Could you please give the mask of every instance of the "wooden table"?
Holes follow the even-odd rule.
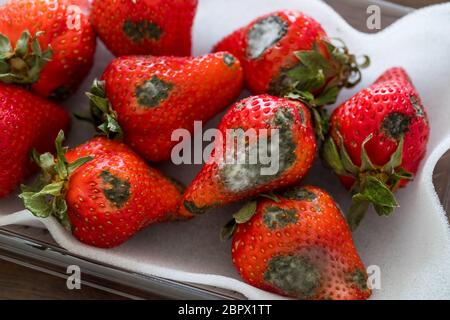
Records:
[[[18,265],[4,260],[0,260],[0,299],[122,299],[123,297],[110,293],[105,292],[88,286],[83,286],[81,290],[68,290],[66,286],[66,280]],[[396,0],[391,2],[393,2],[417,8],[435,3],[444,2],[439,0]],[[336,0],[329,0],[333,7]],[[439,166],[445,166],[444,161]],[[450,159],[449,155],[446,162]]]
[[[446,2],[448,1],[436,0],[394,0],[390,2],[394,2],[405,6],[415,7],[413,8],[418,8],[429,5],[434,4]]]

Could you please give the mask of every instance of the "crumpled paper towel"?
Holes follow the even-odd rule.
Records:
[[[378,265],[381,270],[381,290],[374,290],[373,299],[450,299],[450,235],[448,222],[434,190],[432,179],[433,168],[438,160],[450,147],[450,66],[448,59],[450,52],[450,4],[437,5],[414,12],[378,34],[369,35],[354,30],[332,8],[317,0],[201,0],[194,26],[194,55],[208,52],[216,41],[237,28],[246,24],[256,17],[278,9],[299,9],[318,20],[330,36],[344,39],[354,54],[369,54],[372,61],[371,67],[363,71],[363,80],[355,89],[342,91],[338,102],[345,100],[362,88],[369,85],[386,69],[392,66],[403,66],[409,73],[423,100],[428,112],[431,126],[431,134],[427,156],[417,177],[407,188],[397,192],[401,207],[388,218],[379,218],[371,211],[354,236],[356,244],[366,265]],[[103,250],[81,244],[51,218],[39,221],[51,234],[58,243],[72,253],[135,272],[154,275],[180,281],[209,285],[234,290],[252,299],[268,299],[281,297],[259,290],[241,282],[231,262],[230,242],[219,242],[219,231],[239,205],[234,205],[186,222],[167,223],[151,226],[120,247],[110,250]],[[323,187],[331,193],[343,208],[348,208],[349,196],[334,176],[317,162],[305,182]],[[77,94],[65,103],[73,111],[87,110],[87,100],[84,95],[93,79],[99,76],[112,57],[100,42],[96,55],[96,63],[90,75]],[[25,211],[7,215],[22,208],[17,200],[12,196],[0,202],[0,225],[17,224],[36,224],[37,219]],[[189,184],[201,166],[164,164],[159,167],[168,174]],[[87,139],[93,133],[88,125],[75,121],[68,143],[74,145]],[[207,125],[216,126],[220,119],[219,115]]]

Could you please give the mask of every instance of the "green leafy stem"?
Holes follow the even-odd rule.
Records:
[[[26,209],[36,216],[42,218],[46,218],[53,215],[65,228],[70,230],[71,226],[67,213],[67,204],[65,198],[69,178],[72,173],[81,166],[94,158],[90,157],[82,157],[73,162],[68,163],[65,155],[69,148],[61,146],[64,139],[64,133],[61,129],[55,141],[56,158],[50,153],[39,154],[35,149],[31,154],[32,159],[41,169],[41,173],[31,186],[22,186],[22,192],[19,196],[22,200]]]
[[[83,120],[93,123],[100,134],[105,135],[109,138],[114,139],[121,139],[123,136],[123,131],[117,119],[117,113],[113,109],[111,104],[107,97],[105,87],[105,82],[97,79],[95,79],[91,88],[86,94],[90,101],[90,116],[86,117],[80,115],[76,115],[77,118]]]
[[[361,166],[359,167],[354,164],[346,150],[344,145],[342,137],[338,131],[338,147],[331,136],[324,143],[322,151],[322,156],[326,164],[333,169],[336,174],[353,178],[355,182],[352,188],[352,203],[347,216],[347,220],[351,230],[355,230],[362,220],[371,203],[379,216],[388,216],[398,205],[394,193],[398,188],[402,180],[408,180],[413,179],[413,175],[401,167],[404,141],[402,136],[395,151],[391,156],[390,159],[384,166],[377,166],[370,160],[365,147],[368,142],[374,137],[371,133],[363,142],[361,146]]]
[[[9,38],[0,33],[0,81],[7,83],[32,84],[38,81],[41,72],[44,67],[51,59],[53,55],[53,52],[49,44],[47,50],[43,51],[37,38],[43,34],[42,30],[38,32],[32,37],[29,31],[25,30],[16,43],[15,48],[13,48]]]
[[[320,44],[316,42],[313,46],[312,50],[298,51],[294,53],[299,62],[295,66],[282,71],[277,80],[272,83],[270,90],[275,94],[282,95],[288,98],[300,100],[308,106],[311,110],[315,126],[316,134],[322,142],[328,129],[328,117],[326,111],[323,106],[335,103],[342,87],[350,88],[361,82],[361,68],[367,68],[370,64],[370,60],[368,56],[363,56],[361,62],[358,62],[356,56],[349,53],[349,51],[344,42],[338,39],[334,39],[341,45],[334,45],[330,42],[322,40]],[[324,56],[321,48],[325,47],[329,53],[329,57]]]
[[[235,232],[238,224],[243,224],[247,222],[255,215],[257,208],[257,200],[252,200],[244,205],[241,209],[234,214],[232,219],[222,228],[222,231],[220,236],[222,241],[224,241],[231,238]],[[272,192],[267,193],[262,193],[257,196],[259,197],[266,198],[271,200],[277,203],[281,201],[277,195]]]

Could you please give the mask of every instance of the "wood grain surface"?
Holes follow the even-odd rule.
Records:
[[[68,290],[66,286],[66,280],[58,277],[54,276],[6,261],[0,259],[0,299],[123,299],[120,296],[93,288],[84,285],[81,290]],[[445,1],[433,0],[396,0],[397,3],[417,8],[423,6]],[[335,4],[339,0],[329,0],[330,4],[339,11],[339,6]],[[448,167],[450,157],[450,153],[445,162],[440,164],[440,168],[444,166]]]
[[[390,1],[406,6],[411,6],[409,7],[419,8],[421,7],[439,3],[447,2],[448,1],[436,0],[393,0],[395,1]]]
[[[103,299],[123,299],[122,297],[93,288],[84,285],[80,290],[68,290],[66,284],[66,280],[58,277],[41,272],[0,259],[0,299]]]

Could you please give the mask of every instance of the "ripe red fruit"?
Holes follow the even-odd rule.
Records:
[[[115,58],[102,75],[102,81],[96,81],[89,94],[92,114],[97,123],[104,123],[99,125],[100,131],[111,136],[119,136],[123,133],[124,141],[146,159],[152,161],[169,160],[172,148],[178,142],[170,140],[174,129],[184,128],[192,132],[195,120],[206,121],[221,111],[235,100],[241,91],[242,83],[242,70],[238,60],[228,53],[222,52],[194,58],[136,56]]]
[[[331,118],[330,138],[324,143],[323,153],[324,159],[339,177],[345,187],[354,191],[353,201],[348,218],[352,230],[357,227],[371,203],[379,215],[389,215],[398,204],[393,194],[398,188],[406,185],[416,173],[425,154],[429,135],[429,125],[426,113],[420,98],[405,70],[401,68],[391,68],[384,73],[373,85],[361,91],[336,109]]]
[[[341,88],[346,87],[352,87],[360,81],[361,75],[359,68],[368,65],[368,57],[365,63],[359,64],[343,43],[340,47],[331,44],[326,33],[318,22],[298,11],[286,10],[271,13],[258,18],[226,37],[214,47],[213,51],[229,51],[241,61],[246,84],[253,94],[267,93],[277,96],[286,96],[297,99],[305,103],[311,108],[317,134],[321,139],[327,130],[327,116],[321,106],[334,103]]]
[[[164,55],[191,56],[191,32],[198,0],[150,0],[126,1],[94,0],[92,6],[91,21],[97,33],[110,51],[116,56],[141,54],[150,55]]]
[[[246,205],[234,216],[238,225],[232,225],[235,232],[232,243],[232,257],[234,265],[243,279],[250,284],[264,290],[295,298],[316,300],[320,299],[347,300],[366,299],[371,295],[371,291],[367,286],[367,273],[354,245],[351,233],[339,209],[331,197],[324,191],[316,187],[307,186],[293,188],[277,195],[270,195],[271,199],[261,198]]]
[[[25,189],[20,196],[23,200],[26,208],[39,217],[54,216],[82,242],[98,247],[109,248],[120,245],[140,230],[152,223],[173,219],[178,207],[181,195],[177,186],[155,169],[150,167],[124,144],[101,137],[94,138],[70,151],[60,145],[65,137],[61,133],[56,140],[57,160],[50,154],[35,155],[34,159],[43,168],[43,173],[32,188]]]
[[[225,114],[218,128],[223,137],[223,141],[216,140],[212,154],[213,159],[220,148],[226,156],[236,160],[241,150],[233,153],[227,145],[228,135],[227,130],[232,129],[255,130],[255,138],[249,138],[244,152],[249,153],[253,150],[263,152],[260,146],[261,129],[267,129],[268,145],[273,155],[278,154],[278,158],[268,164],[263,163],[259,157],[255,165],[250,162],[249,156],[243,164],[227,162],[223,156],[217,161],[210,161],[205,164],[195,179],[187,189],[183,197],[180,213],[186,217],[203,213],[213,207],[220,206],[275,189],[295,184],[306,175],[314,160],[316,151],[316,142],[309,111],[301,102],[265,95],[248,97],[237,103]],[[278,129],[279,144],[273,141],[274,148],[270,148],[273,135],[269,129]],[[275,161],[279,169],[273,173],[263,173],[261,169],[271,167]]]
[[[15,0],[0,7],[0,37],[2,44],[0,48],[0,61],[2,66],[0,70],[0,80],[7,83],[14,83],[30,85],[32,91],[44,97],[64,98],[76,90],[92,66],[96,43],[94,32],[86,16],[78,6],[72,5],[72,1],[58,0],[50,1],[28,0]]]
[[[31,162],[29,157],[29,153],[34,147],[41,152],[53,150],[53,142],[60,129],[67,130],[69,125],[70,118],[66,111],[55,104],[45,100],[21,88],[14,86],[0,83],[0,156],[3,162],[0,171],[0,198],[14,190],[23,179],[33,172],[34,167]]]

